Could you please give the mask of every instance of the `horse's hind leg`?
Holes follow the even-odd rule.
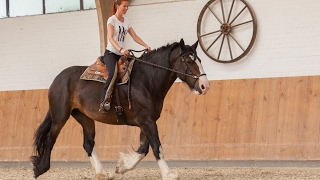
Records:
[[[118,163],[116,167],[116,173],[124,173],[135,168],[138,163],[148,154],[149,148],[149,143],[146,137],[146,135],[141,129],[140,136],[140,146],[138,150],[129,152],[128,154],[120,153],[120,157]]]
[[[68,119],[69,116],[66,114],[54,112],[50,113],[49,110],[42,124],[38,127],[38,128],[35,134],[34,148],[36,149],[36,155],[30,158],[34,167],[33,166],[34,176],[36,178],[50,169],[50,158],[52,149],[60,132],[62,128],[65,124]],[[52,117],[52,114],[56,115]]]
[[[110,174],[105,172],[101,163],[96,153],[95,148],[95,140],[94,142],[95,134],[95,125],[94,121],[85,115],[78,111],[74,111],[73,110],[72,115],[81,125],[83,129],[84,140],[83,145],[84,148],[90,159],[91,165],[92,163],[93,168],[95,168],[95,172],[96,176],[95,179],[110,179],[114,178]]]

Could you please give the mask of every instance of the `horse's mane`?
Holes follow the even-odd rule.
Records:
[[[168,44],[153,50],[150,52],[146,54],[142,57],[143,60],[150,61],[155,61],[160,58],[162,59],[164,58],[168,59],[171,53],[175,48],[179,46],[179,43],[177,42],[173,42],[175,43],[168,43]]]

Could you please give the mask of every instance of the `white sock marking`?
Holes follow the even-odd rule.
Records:
[[[96,174],[104,173],[103,172],[103,167],[96,153],[95,148],[94,146],[90,159],[92,166],[93,167],[95,168]]]

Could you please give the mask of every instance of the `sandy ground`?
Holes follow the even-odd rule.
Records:
[[[299,180],[320,179],[320,168],[292,168],[276,167],[272,168],[256,167],[218,167],[205,167],[193,168],[190,167],[186,168],[171,168],[177,171],[181,180],[252,180],[264,179],[271,180]],[[94,179],[94,170],[91,168],[71,168],[52,168],[47,172],[38,178],[38,180],[50,179],[51,180],[62,179],[83,180]],[[161,176],[159,168],[136,168],[135,170],[127,172],[123,175],[115,175],[115,179],[128,180],[160,180]],[[0,179],[11,180],[21,179],[26,180],[33,179],[33,173],[31,168],[0,168]],[[106,168],[106,172],[113,172],[115,168]]]

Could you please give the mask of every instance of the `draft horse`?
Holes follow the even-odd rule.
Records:
[[[92,166],[95,168],[96,178],[112,178],[113,173],[105,173],[95,150],[95,120],[106,124],[138,126],[141,130],[140,135],[140,146],[137,151],[134,151],[127,154],[121,153],[115,172],[118,173],[124,173],[134,168],[148,153],[150,145],[159,166],[163,179],[177,179],[178,175],[176,171],[171,171],[163,157],[163,150],[160,143],[156,121],[160,116],[166,94],[176,79],[179,78],[184,82],[197,94],[206,94],[210,86],[206,75],[196,52],[198,41],[191,46],[184,43],[182,38],[179,43],[177,42],[163,46],[144,55],[134,65],[131,73],[130,88],[130,96],[132,108],[128,108],[128,84],[119,86],[119,90],[120,98],[127,116],[127,124],[118,121],[115,109],[111,109],[109,113],[99,113],[98,110],[103,87],[103,83],[91,81],[80,80],[80,77],[87,67],[85,66],[73,66],[65,69],[55,78],[48,91],[49,105],[49,109],[44,120],[35,132],[34,141],[34,156],[30,157],[33,165],[34,177],[36,178],[50,169],[50,158],[52,149],[61,130],[71,115],[82,126],[84,138],[83,146],[90,159]]]

